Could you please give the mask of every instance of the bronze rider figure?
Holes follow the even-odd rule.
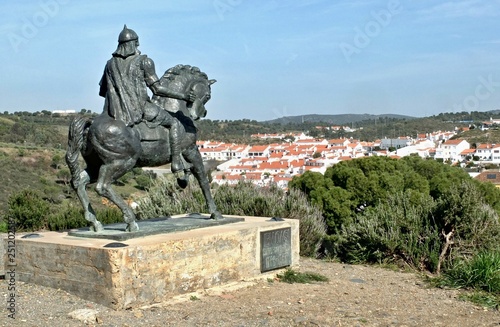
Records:
[[[118,47],[106,64],[100,84],[99,95],[105,98],[105,102],[103,111],[115,119],[123,121],[128,126],[133,126],[144,120],[154,125],[161,125],[170,129],[169,138],[171,149],[171,169],[174,174],[183,170],[179,136],[179,121],[163,108],[152,102],[147,92],[148,87],[155,96],[169,97],[191,102],[195,101],[194,93],[182,94],[169,90],[164,86],[160,85],[153,60],[142,54],[138,49],[139,39],[136,33],[125,25],[118,38]]]

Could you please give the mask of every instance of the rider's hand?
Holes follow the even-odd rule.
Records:
[[[190,91],[185,97],[186,101],[190,102],[194,102],[196,99],[197,98],[193,91]]]

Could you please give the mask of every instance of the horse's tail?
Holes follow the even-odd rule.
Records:
[[[78,161],[80,152],[81,152],[85,144],[86,139],[86,135],[85,131],[91,124],[93,120],[82,117],[77,116],[71,120],[69,128],[68,137],[68,145],[65,158],[68,166],[71,173],[72,179],[72,184],[75,189],[80,181],[80,175],[82,171]]]

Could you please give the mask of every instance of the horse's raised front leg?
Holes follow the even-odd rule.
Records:
[[[116,205],[122,211],[124,220],[127,224],[126,231],[138,231],[139,228],[136,222],[136,217],[133,211],[123,199],[116,193],[112,187],[112,182],[124,175],[127,172],[135,165],[136,160],[129,159],[127,160],[118,160],[108,164],[101,166],[97,183],[96,190],[98,194],[106,198]]]
[[[84,216],[86,220],[93,224],[90,229],[96,232],[103,231],[103,227],[101,223],[97,220],[95,212],[92,207],[86,190],[86,186],[90,181],[89,174],[85,171],[80,172],[80,177],[76,183],[78,185],[72,184],[82,205],[84,210]]]
[[[223,219],[223,217],[219,211],[218,211],[212,196],[208,179],[203,163],[203,160],[199,151],[195,144],[183,153],[186,160],[191,164],[192,164],[191,171],[198,181],[201,188],[211,215],[211,218],[216,220]]]

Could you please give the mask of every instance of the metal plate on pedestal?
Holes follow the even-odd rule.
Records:
[[[276,230],[264,231],[260,233],[261,247],[261,272],[264,272],[285,267],[290,266],[292,262],[291,239],[291,227],[278,229]]]

